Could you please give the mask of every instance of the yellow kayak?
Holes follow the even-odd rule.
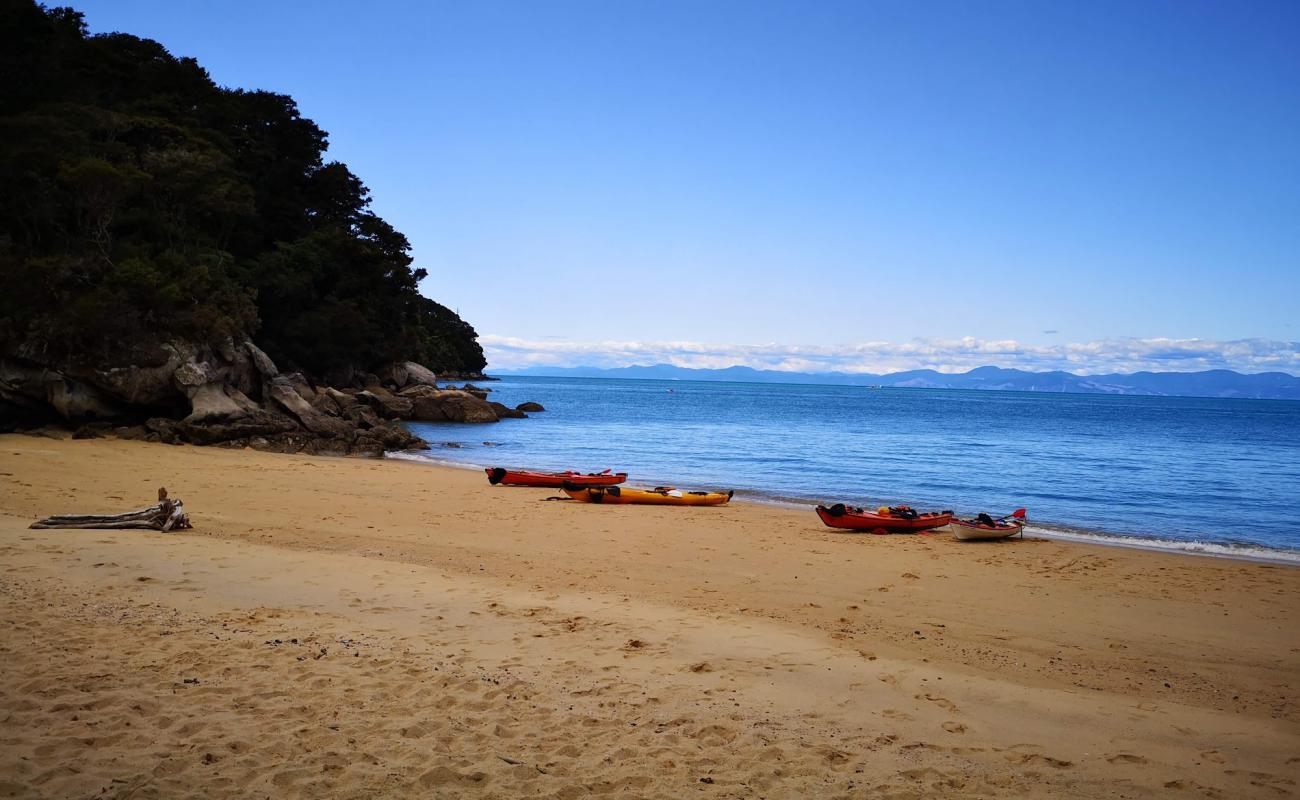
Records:
[[[571,498],[580,502],[612,504],[640,504],[686,506],[713,506],[726,504],[734,494],[734,490],[726,492],[683,491],[669,487],[658,487],[652,490],[626,488],[618,486],[596,487],[584,487],[573,485],[566,485],[562,488]]]

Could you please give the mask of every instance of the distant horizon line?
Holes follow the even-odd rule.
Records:
[[[695,368],[661,364],[648,366],[638,365],[611,368],[536,366],[515,371],[497,370],[499,377],[543,377],[588,379],[687,381],[722,383],[809,385],[848,387],[1015,391],[1053,393],[1250,399],[1300,401],[1300,377],[1280,371],[1249,374],[1222,367],[1191,372],[1144,371],[1080,375],[1062,369],[1042,372],[985,365],[959,373],[944,373],[932,368],[911,369],[886,374],[830,372],[816,373],[758,369],[740,364],[725,368]]]
[[[881,372],[835,370],[821,371],[789,370],[752,367],[741,363],[724,367],[691,367],[675,365],[667,362],[630,364],[614,367],[603,367],[592,365],[563,366],[559,365],[538,365],[484,370],[484,375],[527,375],[548,378],[539,370],[552,370],[613,372],[640,369],[670,369],[685,372],[715,373],[736,370],[772,375],[847,377],[875,377],[886,378],[903,374],[927,372],[949,377],[966,376],[981,370],[997,370],[1042,376],[1060,374],[1081,378],[1089,378],[1143,375],[1202,375],[1210,373],[1228,373],[1240,376],[1278,375],[1300,379],[1300,374],[1275,369],[1256,372],[1224,367],[1217,367],[1194,370],[1160,370],[1146,369],[1129,371],[1095,372],[1075,372],[1063,369],[1028,369],[1021,367],[1004,367],[993,364],[979,365],[963,371],[948,371],[932,367],[920,367]],[[552,377],[566,377],[561,374]]]

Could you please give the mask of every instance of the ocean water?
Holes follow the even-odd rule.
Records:
[[[525,420],[505,420],[495,425],[411,424],[434,448],[413,457],[466,465],[592,471],[608,468],[630,472],[629,485],[737,490],[738,497],[792,503],[843,502],[858,505],[907,504],[920,509],[1003,514],[1025,506],[1033,523],[1029,533],[1104,539],[1113,542],[1300,561],[1300,402],[733,383],[527,377],[491,382],[492,399],[512,405],[535,399],[548,409]]]

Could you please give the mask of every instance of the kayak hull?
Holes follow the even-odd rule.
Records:
[[[950,523],[953,518],[951,512],[936,512],[921,514],[912,519],[858,510],[845,509],[844,513],[836,515],[828,507],[819,505],[816,510],[818,515],[825,525],[832,528],[886,533],[915,533],[942,527]]]
[[[597,504],[625,504],[687,506],[715,506],[727,504],[735,492],[686,492],[668,489],[644,490],[614,486],[610,487],[583,487],[570,484],[563,487],[566,494],[575,501]]]
[[[572,472],[550,473],[521,470],[513,470],[498,467],[485,469],[489,482],[496,485],[554,488],[561,488],[567,483],[579,486],[612,486],[626,481],[628,473],[611,473],[587,474]]]
[[[1024,522],[1017,520],[1010,521],[991,526],[954,518],[949,525],[950,530],[958,540],[969,541],[1004,539],[1023,533]]]

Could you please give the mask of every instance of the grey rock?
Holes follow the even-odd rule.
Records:
[[[232,439],[259,436],[269,437],[299,430],[299,424],[287,415],[260,409],[255,409],[235,419],[217,422],[200,422],[184,421],[177,423],[167,420],[174,428],[177,434],[186,441],[195,444],[211,444]],[[146,425],[163,436],[165,432],[154,425],[157,419],[148,421]]]
[[[404,363],[407,374],[406,386],[419,385],[437,387],[437,377],[433,371],[417,363],[408,361]]]
[[[372,386],[356,395],[357,400],[369,406],[382,416],[389,419],[411,419],[413,408],[413,402],[407,398],[394,395],[381,387]]]
[[[112,432],[112,424],[105,421],[99,421],[85,424],[78,427],[72,435],[72,439],[94,439],[104,437]]]
[[[350,447],[348,454],[353,456],[368,457],[383,457],[386,448],[381,440],[367,433],[363,433],[355,438]]]
[[[362,429],[368,429],[378,427],[384,424],[382,419],[377,415],[373,409],[365,405],[357,404],[350,407],[344,412],[344,416],[355,425]]]
[[[190,396],[191,412],[185,421],[196,423],[221,421],[238,418],[255,410],[259,407],[237,389],[223,384],[213,382],[197,387]]]
[[[378,369],[376,373],[379,383],[385,386],[390,386],[396,389],[400,389],[408,384],[408,371],[404,362],[391,362]]]
[[[291,373],[282,375],[282,376],[302,398],[310,403],[316,397],[317,392],[301,373]]]
[[[358,401],[355,395],[329,387],[324,387],[319,394],[329,398],[338,406],[340,412],[344,412],[349,408],[358,404]]]
[[[491,404],[482,399],[459,390],[429,390],[413,398],[412,420],[427,421],[447,421],[477,423],[497,422],[499,419]]]
[[[61,416],[66,419],[82,419],[90,417],[102,419],[110,419],[122,416],[125,410],[122,405],[95,387],[77,380],[62,376],[54,372],[48,372],[45,386],[47,403]]]
[[[243,346],[255,368],[262,378],[270,378],[279,374],[278,368],[266,353],[259,348],[250,341],[245,341]]]
[[[525,418],[528,416],[522,411],[511,408],[501,403],[493,401],[488,401],[489,404],[500,419],[511,418]]]
[[[399,450],[428,449],[428,443],[413,434],[402,425],[394,423],[386,423],[367,431],[363,434],[373,437],[381,442],[386,450]]]
[[[136,425],[134,426],[121,426],[113,429],[113,434],[116,438],[124,440],[145,440],[149,434],[149,430],[142,425]]]
[[[343,416],[342,409],[336,400],[323,389],[318,391],[315,396],[310,402],[313,408],[319,412],[331,416]]]
[[[144,427],[160,441],[170,444],[182,444],[180,424],[173,420],[159,417],[147,419]]]
[[[353,431],[352,426],[340,419],[328,416],[318,411],[296,391],[290,378],[282,375],[269,380],[264,387],[267,395],[292,415],[309,431],[329,438],[350,437]]]

